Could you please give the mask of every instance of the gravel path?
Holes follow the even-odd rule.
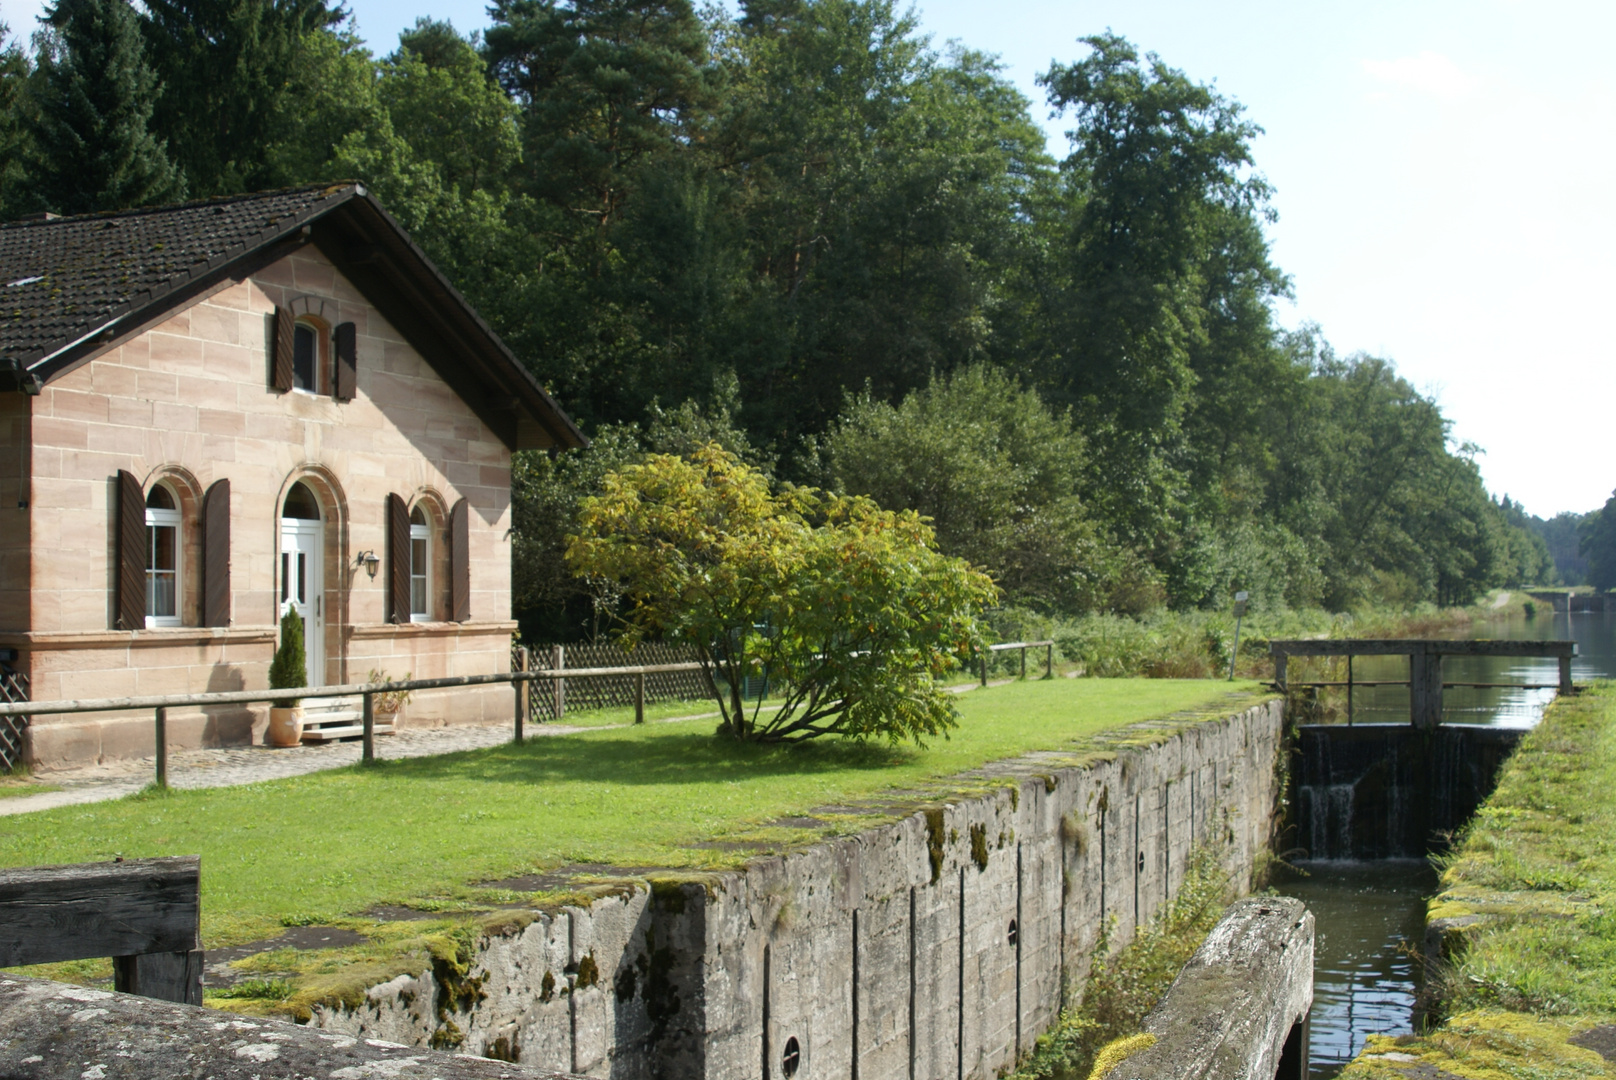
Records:
[[[204,788],[240,785],[337,768],[357,763],[361,759],[362,742],[355,740],[278,749],[262,746],[201,749],[170,752],[168,764],[169,785],[175,788]],[[138,791],[153,781],[155,762],[153,756],[41,773],[37,779],[63,790],[0,799],[0,816],[114,799]],[[510,725],[465,725],[407,730],[376,738],[378,758],[412,758],[499,745],[511,739]],[[526,726],[528,737],[547,737],[599,729],[551,723]]]
[[[281,749],[261,746],[202,749],[170,752],[168,764],[169,786],[182,790],[242,785],[353,765],[361,759],[362,745],[358,739]],[[114,799],[139,791],[154,780],[155,758],[147,756],[41,773],[36,779],[62,789],[31,795],[0,798],[0,817]],[[422,757],[498,745],[511,740],[509,724],[407,729],[376,739],[377,757],[390,759]],[[526,726],[527,737],[552,737],[601,728],[552,723]],[[949,687],[951,693],[965,693],[978,688],[976,682]],[[717,713],[705,713],[694,716],[670,718],[657,723],[709,718]],[[1004,685],[1016,680],[995,679],[990,686]]]

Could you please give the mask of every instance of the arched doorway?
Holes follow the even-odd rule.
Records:
[[[304,620],[307,686],[324,685],[325,665],[324,634],[325,623],[323,570],[324,526],[318,501],[306,485],[300,482],[292,484],[284,500],[281,513],[280,616],[295,607]]]

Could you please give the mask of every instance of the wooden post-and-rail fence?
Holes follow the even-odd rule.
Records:
[[[391,692],[433,690],[508,683],[518,688],[514,720],[514,740],[521,743],[527,708],[521,688],[531,682],[628,676],[632,677],[702,669],[698,662],[607,668],[570,668],[562,671],[534,670],[478,675],[273,690],[252,690],[51,701],[0,703],[0,720],[20,716],[151,710],[154,715],[155,778],[158,786],[167,786],[167,709],[226,704],[253,704],[295,699],[324,698],[358,695],[363,697],[363,762],[374,762],[374,694]]]
[[[1053,649],[1055,643],[1051,640],[1001,643],[992,645],[981,651],[979,659],[980,685],[984,687],[988,686],[989,670],[989,659],[992,653],[1019,650],[1019,679],[1027,679],[1027,649],[1032,648],[1044,648],[1046,653],[1045,661],[1046,669],[1043,679],[1053,678]]]
[[[525,725],[535,711],[534,699],[553,698],[556,714],[563,712],[566,683],[602,680],[628,684],[638,723],[643,723],[649,687],[656,679],[666,688],[668,678],[700,675],[707,697],[715,693],[700,661],[593,667],[565,667],[559,646],[552,667],[539,667],[529,650],[521,646],[513,653],[513,670],[502,673],[270,690],[249,690],[48,701],[9,700],[0,695],[0,730],[34,715],[50,715],[151,710],[154,718],[155,784],[167,786],[167,710],[214,705],[271,703],[285,700],[355,696],[362,697],[362,762],[375,761],[375,695],[509,683],[513,688],[513,742],[523,742]],[[1026,678],[1026,649],[1046,648],[1046,678],[1053,677],[1053,641],[994,644],[982,653],[982,685],[987,685],[987,654],[1014,649],[1021,650],[1021,677]],[[550,682],[549,694],[532,694],[531,683]]]
[[[1353,686],[1405,685],[1410,687],[1410,721],[1415,728],[1432,729],[1441,722],[1444,687],[1550,689],[1569,695],[1575,692],[1570,668],[1579,648],[1573,640],[1520,641],[1445,639],[1307,639],[1270,641],[1270,651],[1275,663],[1275,684],[1282,692],[1294,687],[1316,687],[1345,686],[1348,692],[1348,723],[1351,719]],[[1443,682],[1441,662],[1447,656],[1484,656],[1550,658],[1558,660],[1558,680],[1554,683],[1475,683]],[[1347,661],[1347,680],[1291,682],[1288,678],[1288,660],[1292,657],[1345,657]],[[1409,680],[1354,681],[1351,663],[1356,656],[1398,656],[1409,657]]]
[[[163,1000],[200,1006],[203,955],[199,939],[200,895],[200,858],[190,856],[0,870],[0,968],[106,957],[113,958],[115,990]]]

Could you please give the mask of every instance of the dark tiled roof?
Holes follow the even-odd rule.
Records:
[[[0,225],[0,390],[32,393],[179,306],[231,274],[246,273],[307,243],[315,243],[512,449],[582,447],[589,442],[496,333],[362,186],[350,181],[141,210]]]
[[[230,261],[256,249],[362,191],[355,184],[321,185],[143,210],[11,223],[0,227],[0,357],[27,366],[95,332],[109,322]]]

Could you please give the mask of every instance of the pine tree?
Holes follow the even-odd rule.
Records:
[[[26,56],[11,37],[8,26],[0,21],[0,221],[26,211],[25,192],[28,126],[25,122],[25,86],[32,72]]]
[[[31,121],[37,157],[32,187],[35,200],[54,212],[71,213],[124,209],[183,198],[185,180],[168,158],[165,146],[147,128],[160,87],[145,57],[136,15],[128,0],[58,0],[46,16],[49,28],[41,40],[35,84],[36,112]]]

